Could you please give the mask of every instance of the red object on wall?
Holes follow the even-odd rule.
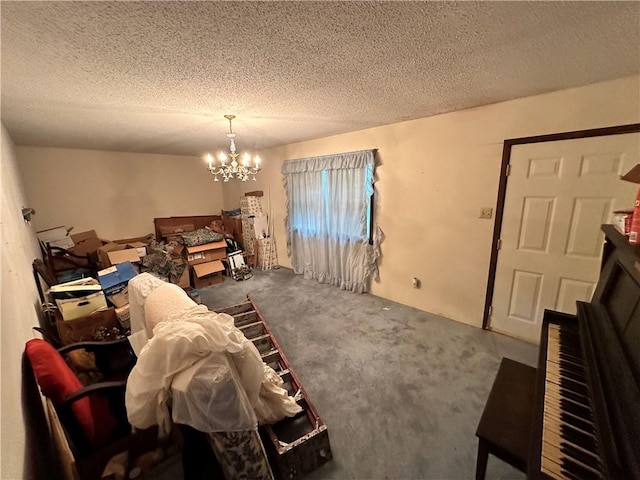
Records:
[[[640,188],[637,194],[633,216],[631,223],[631,228],[629,236],[629,244],[640,244]]]

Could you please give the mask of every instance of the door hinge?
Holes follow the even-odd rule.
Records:
[[[502,240],[500,239],[498,239],[497,244],[497,250],[500,250],[502,245]]]
[[[511,164],[507,164],[505,176],[509,176],[511,172]]]
[[[493,312],[493,306],[489,306],[488,312],[488,316],[491,317]]]

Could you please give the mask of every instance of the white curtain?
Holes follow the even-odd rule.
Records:
[[[374,150],[365,150],[354,152],[293,160],[284,163],[282,169],[284,186],[287,193],[287,213],[286,224],[288,253],[291,259],[294,272],[308,278],[338,286],[342,289],[360,293],[369,291],[370,281],[377,269],[376,261],[379,255],[378,229],[373,229],[375,234],[372,246],[369,241],[370,226],[369,205],[373,191]]]

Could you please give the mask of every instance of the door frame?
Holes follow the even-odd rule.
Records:
[[[506,139],[503,143],[502,161],[500,171],[498,194],[497,200],[489,270],[487,288],[483,316],[482,329],[489,330],[490,309],[493,297],[498,254],[498,245],[502,227],[503,213],[508,177],[507,172],[511,157],[511,150],[514,145],[531,144],[537,143],[605,136],[640,132],[640,123],[634,123],[600,128],[565,132],[525,137]]]

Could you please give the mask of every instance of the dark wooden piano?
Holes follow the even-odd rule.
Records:
[[[602,229],[606,237],[601,274],[591,303],[578,302],[576,316],[547,310],[544,315],[539,357],[535,407],[528,470],[528,478],[581,479],[640,479],[640,246],[629,245],[626,238],[610,225],[604,225]]]

